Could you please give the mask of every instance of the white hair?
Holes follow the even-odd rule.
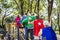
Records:
[[[46,19],[44,22],[44,25],[49,25],[49,23]]]

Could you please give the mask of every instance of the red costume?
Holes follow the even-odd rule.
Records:
[[[34,35],[37,36],[38,36],[38,34],[40,30],[40,29],[44,28],[43,19],[36,19],[34,22]]]
[[[21,19],[18,15],[15,20],[16,24],[15,23],[16,27],[20,26],[18,27],[22,27],[22,23],[21,22],[20,23]]]

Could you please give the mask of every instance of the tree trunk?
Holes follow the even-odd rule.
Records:
[[[27,12],[28,14],[30,7],[29,9],[30,5],[30,0],[28,0],[28,7]]]
[[[57,21],[59,30],[59,34],[60,34],[60,30],[59,21],[59,12],[58,15],[58,20]]]
[[[20,7],[17,2],[16,0],[13,1],[16,3],[16,4],[18,8],[17,8],[19,12],[20,14],[21,12],[20,11]]]
[[[30,3],[30,13],[32,13],[32,6],[33,0],[31,0]]]
[[[60,5],[58,5],[58,10],[57,8],[58,15],[58,17],[57,20],[58,18],[57,22],[59,30],[59,35],[60,33]]]
[[[53,4],[53,0],[48,0],[48,20],[50,23],[50,18],[52,11]]]
[[[35,4],[34,12],[36,13],[36,6]]]
[[[2,27],[4,24],[4,19],[6,15],[7,10],[6,9],[4,16],[2,18]]]
[[[37,13],[39,16],[39,4],[40,0],[38,0],[37,3]]]
[[[22,0],[20,1],[21,5],[20,3],[21,9],[21,14],[23,17],[24,12],[23,11],[23,7],[24,1]]]
[[[35,6],[34,11],[36,13],[37,4],[37,0]]]
[[[5,15],[4,15],[2,19],[2,28],[5,29],[4,21]],[[4,35],[0,38],[3,40],[4,40]]]
[[[50,22],[51,20],[51,28],[52,26],[52,21],[50,17],[51,17],[52,10],[53,4],[53,0],[48,0],[48,21]]]
[[[3,25],[4,22],[4,16],[2,19],[2,27],[4,24]]]
[[[60,34],[60,24],[59,26],[59,36]]]

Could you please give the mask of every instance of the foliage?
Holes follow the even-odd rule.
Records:
[[[12,17],[7,17],[5,20],[6,22],[11,23],[12,22],[14,18]]]
[[[5,9],[12,8],[14,10],[13,13],[15,15],[21,14],[19,15],[23,14],[21,12],[21,4],[24,4],[23,5],[23,13],[27,13],[31,11],[33,12],[31,13],[36,13],[37,11],[37,0],[31,0],[33,1],[27,0],[10,0],[9,3],[7,1],[9,0],[0,0],[0,5],[2,5],[2,9],[5,8]],[[48,1],[46,0],[40,0],[39,5],[39,14],[42,15],[43,15],[43,17],[47,19],[48,17]],[[54,24],[57,24],[57,22],[54,22],[58,20],[56,19],[55,21],[54,17],[55,16],[57,15],[57,10],[59,9],[60,11],[59,7],[60,9],[60,0],[54,0],[54,4],[55,3],[57,7],[54,8],[54,5],[52,11],[52,15],[54,20],[53,21]],[[11,19],[10,17],[10,19],[8,18],[7,17],[7,21]],[[2,12],[3,12],[3,10],[1,11],[1,10],[0,8],[0,12]],[[22,3],[22,2],[23,2],[24,3]],[[31,10],[31,8],[32,8],[32,9]],[[8,11],[9,11],[9,10],[8,9]],[[3,14],[4,14],[5,13],[3,13]],[[46,15],[45,16],[45,14],[46,14]],[[9,15],[8,14],[8,16],[9,16]]]

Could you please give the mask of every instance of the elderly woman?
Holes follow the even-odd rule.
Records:
[[[45,27],[39,32],[39,36],[42,36],[42,40],[57,40],[56,34],[55,33],[51,26],[51,22],[45,21],[44,22]]]

